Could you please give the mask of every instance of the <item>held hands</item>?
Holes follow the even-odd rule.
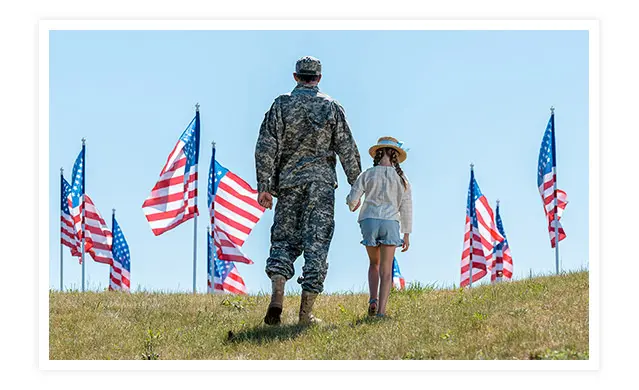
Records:
[[[346,203],[348,207],[351,212],[354,212],[360,207],[361,203],[361,196],[359,200],[358,198],[357,204],[353,207],[351,205],[352,203],[350,195],[346,197]]]
[[[406,252],[409,248],[410,246],[409,233],[404,233],[403,239],[404,243],[403,243],[401,252]]]
[[[273,200],[273,198],[271,194],[267,192],[260,192],[258,195],[258,203],[263,207],[270,209],[272,208]]]

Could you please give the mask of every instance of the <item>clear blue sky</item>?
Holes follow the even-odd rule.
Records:
[[[479,186],[492,204],[501,199],[501,214],[513,255],[515,278],[554,271],[554,252],[550,247],[547,227],[536,182],[538,152],[551,105],[556,107],[558,186],[568,193],[569,202],[562,221],[568,236],[560,245],[563,270],[588,267],[588,32],[570,31],[61,31],[50,35],[50,288],[59,288],[59,167],[63,167],[68,180],[83,137],[87,139],[86,190],[110,225],[111,208],[117,208],[117,219],[130,245],[132,289],[192,291],[192,220],[156,238],[140,210],[177,139],[194,116],[194,103],[201,104],[200,187],[198,229],[198,291],[206,291],[206,179],[211,155],[210,142],[216,140],[218,161],[255,186],[254,149],[260,123],[275,96],[292,90],[294,62],[304,54],[318,57],[324,66],[320,89],[337,99],[344,107],[366,169],[373,164],[366,151],[381,135],[399,137],[410,150],[403,168],[413,185],[414,227],[410,251],[397,254],[402,272],[408,282],[436,283],[441,286],[459,285],[469,164],[473,161]],[[336,193],[335,232],[330,251],[326,292],[365,291],[368,262],[355,215],[344,205],[349,186],[338,164],[339,187]],[[264,269],[273,214],[268,210],[243,247],[256,264],[237,266],[251,293],[271,290]],[[91,290],[108,286],[109,267],[87,258],[86,277]],[[81,268],[65,247],[64,286],[78,288],[81,282]],[[286,289],[300,289],[294,278]],[[304,261],[301,257],[296,264],[297,277]]]

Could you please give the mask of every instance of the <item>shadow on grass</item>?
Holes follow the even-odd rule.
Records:
[[[225,343],[240,343],[245,342],[261,344],[273,341],[281,341],[294,339],[303,333],[308,327],[295,324],[288,325],[273,326],[259,325],[252,328],[241,330],[237,332],[229,331]]]
[[[380,317],[364,315],[356,318],[351,322],[350,326],[353,327],[365,324],[370,324],[368,325],[382,323],[386,321],[391,320],[391,317],[387,315],[388,316]]]

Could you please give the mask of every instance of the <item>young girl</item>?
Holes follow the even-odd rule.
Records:
[[[361,174],[352,187],[346,201],[351,211],[356,211],[360,205],[361,196],[366,195],[358,219],[364,239],[360,242],[365,245],[370,262],[368,276],[370,295],[368,312],[369,316],[385,316],[387,303],[392,283],[392,265],[396,247],[402,247],[402,253],[409,249],[409,237],[412,227],[412,210],[411,187],[400,166],[407,156],[400,143],[393,137],[383,137],[368,150],[373,160],[373,166]],[[403,240],[400,236],[400,229],[403,234]]]

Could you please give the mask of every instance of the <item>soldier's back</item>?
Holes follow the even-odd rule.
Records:
[[[332,185],[336,185],[336,175],[335,171],[336,157],[333,142],[333,133],[336,123],[338,103],[328,95],[321,92],[315,87],[298,86],[290,93],[279,96],[276,100],[276,104],[279,108],[283,129],[281,136],[281,157],[278,165],[279,171],[279,188],[286,188],[312,181],[319,181]]]

